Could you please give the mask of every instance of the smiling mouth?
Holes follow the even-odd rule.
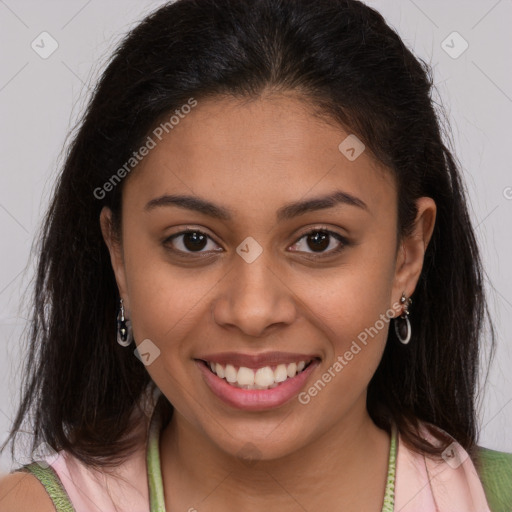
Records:
[[[303,360],[286,364],[281,364],[270,366],[265,366],[255,369],[228,364],[222,364],[201,360],[208,370],[233,387],[238,388],[252,390],[264,390],[276,388],[285,382],[295,377],[306,369],[315,359]]]

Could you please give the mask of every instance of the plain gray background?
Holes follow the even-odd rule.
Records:
[[[0,230],[1,249],[0,282],[0,380],[0,429],[2,441],[6,437],[18,398],[21,362],[26,347],[22,337],[28,312],[20,300],[33,276],[35,261],[30,249],[46,208],[55,178],[62,163],[67,135],[81,115],[90,91],[119,39],[148,13],[164,3],[160,1],[40,0],[0,0],[0,91],[1,143]],[[512,452],[512,437],[507,433],[512,424],[512,242],[510,223],[512,216],[512,174],[508,151],[512,144],[510,122],[512,111],[511,36],[512,0],[478,0],[376,0],[366,2],[381,12],[415,54],[433,65],[438,97],[446,109],[453,134],[453,146],[462,166],[470,200],[470,208],[484,260],[487,275],[486,284],[498,338],[497,354],[485,392],[481,397],[480,422],[482,431],[479,444],[491,448]],[[30,45],[39,41],[41,32],[48,32],[59,46],[54,53],[44,60]],[[8,471],[11,466],[10,455],[4,454],[0,460],[0,469]],[[45,36],[45,49],[51,48],[49,36]]]

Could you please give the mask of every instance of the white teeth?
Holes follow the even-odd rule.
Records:
[[[288,377],[287,372],[287,368],[285,364],[279,364],[274,372],[274,378],[276,383],[284,382]]]
[[[237,380],[237,372],[233,365],[228,364],[225,368],[225,377],[227,382],[231,383],[235,383]]]
[[[297,364],[295,363],[290,363],[287,367],[287,374],[289,378],[291,378],[295,376],[297,372]]]
[[[224,368],[218,363],[215,366],[215,372],[220,378],[224,378],[225,376]]]
[[[241,385],[247,385],[251,386],[254,385],[254,381],[255,375],[253,370],[245,367],[240,367],[238,371],[237,378],[237,382]]]
[[[269,366],[263,367],[256,370],[242,366],[237,370],[235,366],[230,364],[224,365],[211,362],[207,363],[213,372],[220,378],[224,379],[233,386],[245,389],[272,389],[289,378],[293,378],[298,373],[304,370],[306,366],[306,361],[300,361],[296,363],[282,364],[277,365],[274,370]]]
[[[254,381],[256,385],[264,387],[270,386],[270,385],[275,383],[274,377],[274,373],[271,368],[267,366],[263,368],[258,369],[255,374]]]

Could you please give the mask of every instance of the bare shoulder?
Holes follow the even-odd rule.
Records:
[[[42,484],[34,475],[24,472],[17,472],[5,475],[0,475],[0,512],[32,512],[36,510],[39,512],[56,512],[55,508],[50,498]]]

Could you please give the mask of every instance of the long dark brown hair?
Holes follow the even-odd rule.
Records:
[[[413,337],[409,346],[400,345],[391,327],[383,358],[368,388],[367,408],[376,424],[389,431],[394,422],[406,442],[417,451],[438,456],[441,450],[430,445],[417,432],[418,421],[431,422],[455,438],[470,452],[478,439],[475,405],[481,347],[488,345],[491,354],[496,340],[484,294],[481,260],[467,206],[466,194],[457,162],[448,147],[439,109],[435,108],[431,67],[411,52],[378,12],[356,0],[179,0],[159,8],[133,29],[116,49],[97,86],[70,146],[38,239],[39,260],[35,282],[22,399],[9,436],[2,449],[15,438],[25,420],[31,419],[34,448],[44,441],[55,450],[65,449],[90,466],[118,464],[133,448],[130,415],[152,379],[140,361],[116,342],[117,286],[98,220],[102,207],[109,206],[118,227],[124,182],[105,193],[97,193],[141,146],[158,122],[190,100],[225,95],[240,98],[258,98],[264,90],[294,91],[329,118],[360,138],[375,158],[387,166],[395,176],[398,189],[398,238],[409,235],[416,215],[415,200],[423,195],[433,198],[437,206],[436,224],[410,308]],[[482,337],[485,319],[491,325],[487,338]],[[173,405],[166,403],[169,415]]]

